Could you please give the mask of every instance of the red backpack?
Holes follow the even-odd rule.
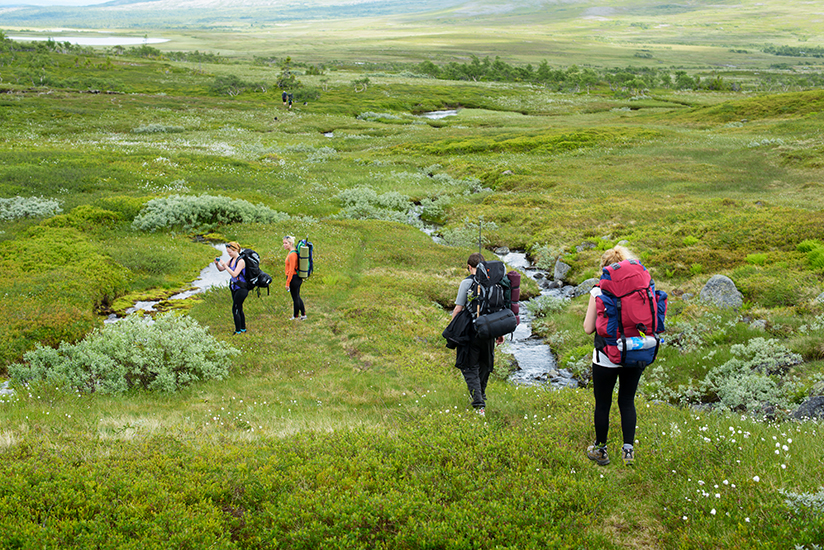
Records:
[[[661,341],[659,334],[665,330],[664,326],[667,304],[667,294],[662,291],[656,291],[654,282],[645,267],[638,260],[625,260],[603,268],[599,284],[602,294],[596,297],[596,328],[595,347],[598,352],[606,354],[609,360],[613,363],[628,367],[644,367],[652,363],[656,358]]]

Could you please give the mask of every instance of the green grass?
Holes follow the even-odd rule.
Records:
[[[52,85],[36,86],[14,81],[28,67],[4,65],[0,109],[0,195],[57,199],[61,215],[0,221],[1,371],[37,343],[75,342],[103,321],[98,313],[141,296],[162,297],[187,286],[215,255],[194,233],[177,230],[135,231],[130,223],[149,199],[170,194],[215,195],[244,199],[292,215],[289,221],[267,225],[203,224],[219,240],[235,240],[260,252],[263,269],[275,278],[270,295],[247,298],[248,334],[234,338],[229,290],[215,289],[190,302],[188,314],[242,351],[224,382],[204,382],[168,396],[135,391],[118,396],[66,393],[43,384],[15,388],[15,395],[0,399],[0,445],[6,482],[0,489],[0,547],[137,547],[304,548],[673,548],[812,547],[822,542],[821,509],[791,508],[781,490],[812,495],[820,491],[819,426],[784,421],[789,410],[777,410],[775,422],[762,422],[759,411],[710,413],[671,405],[698,400],[681,392],[733,358],[732,346],[770,337],[804,358],[786,377],[799,382],[787,399],[794,407],[824,373],[822,305],[810,301],[824,290],[819,252],[824,238],[819,92],[755,93],[777,58],[758,52],[760,42],[801,40],[800,30],[752,19],[772,11],[790,20],[808,8],[768,2],[760,7],[690,11],[688,23],[675,7],[583,20],[583,6],[557,6],[559,20],[522,41],[530,13],[478,16],[478,23],[500,20],[494,44],[482,33],[447,25],[469,16],[448,11],[427,22],[433,35],[422,35],[414,16],[405,17],[408,27],[376,30],[374,21],[328,23],[328,32],[310,41],[296,38],[306,29],[286,26],[278,37],[299,50],[301,59],[335,67],[323,76],[297,75],[308,86],[328,88],[316,99],[284,110],[277,89],[222,97],[208,90],[217,75],[273,81],[280,69],[252,65],[229,51],[273,54],[272,36],[248,33],[194,33],[183,38],[192,49],[222,48],[227,63],[201,64],[89,56],[89,66],[56,54]],[[485,419],[470,412],[464,384],[442,339],[466,256],[473,250],[440,246],[415,227],[377,220],[339,220],[340,192],[368,187],[378,194],[397,192],[415,202],[438,198],[445,230],[485,219],[489,244],[536,253],[554,250],[571,266],[570,283],[594,276],[602,248],[626,239],[670,297],[667,344],[641,384],[636,469],[624,468],[616,456],[620,420],[614,409],[611,436],[614,464],[599,469],[582,454],[592,439],[590,391],[516,387],[506,381],[511,358],[499,352]],[[748,93],[654,90],[640,98],[602,85],[573,95],[518,83],[438,81],[398,72],[427,58],[440,63],[497,53],[511,62],[535,64],[553,54],[557,63],[688,66],[703,78],[735,57]],[[591,340],[581,329],[586,297],[534,322],[534,331],[549,340],[561,366],[587,372]],[[316,273],[302,286],[309,319],[290,322],[291,300],[282,286],[283,234],[308,235],[316,247]],[[718,312],[691,299],[716,272],[730,276],[745,296],[742,312]],[[91,94],[66,84],[70,78],[118,81],[119,94]],[[415,113],[460,106],[459,115],[429,122]],[[368,91],[354,93],[351,81],[370,76]],[[357,119],[368,111],[393,117]]]

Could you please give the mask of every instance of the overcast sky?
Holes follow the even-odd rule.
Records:
[[[111,0],[0,0],[0,6],[19,5],[46,6],[84,6],[104,3]]]

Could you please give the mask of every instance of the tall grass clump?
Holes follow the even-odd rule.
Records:
[[[203,194],[199,196],[176,195],[150,200],[133,221],[132,226],[136,230],[153,231],[163,228],[179,228],[183,230],[208,229],[220,225],[239,223],[275,223],[289,219],[288,214],[276,211],[264,206],[254,204],[242,199],[232,199],[228,197]]]
[[[167,313],[159,315],[153,324],[136,315],[94,331],[76,344],[62,343],[57,349],[39,345],[33,350],[24,354],[24,362],[10,365],[8,369],[10,377],[18,383],[48,382],[83,392],[122,393],[132,388],[172,392],[200,380],[227,378],[232,358],[241,352],[209,335],[207,328],[200,325],[191,317]]]
[[[17,196],[10,198],[0,198],[0,220],[5,221],[9,221],[22,218],[48,217],[62,212],[59,200],[40,197],[25,197]]]

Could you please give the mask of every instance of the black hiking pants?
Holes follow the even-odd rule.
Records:
[[[644,367],[630,367],[608,368],[593,364],[592,380],[593,384],[595,401],[594,421],[596,436],[596,443],[605,444],[607,440],[609,425],[609,418],[615,384],[619,381],[618,395],[617,399],[621,420],[623,443],[634,444],[637,417],[634,401],[640,378],[644,371]]]
[[[303,279],[296,275],[293,275],[289,287],[290,292],[293,302],[293,317],[304,316],[306,312],[304,304],[300,295],[300,290]]]
[[[243,330],[246,330],[245,317],[243,310],[243,304],[248,295],[248,289],[242,288],[231,288],[232,298],[232,311],[235,327],[235,332],[239,332]]]
[[[472,400],[472,406],[477,409],[484,408],[486,397],[485,393],[488,381],[494,367],[494,355],[495,339],[484,340],[477,338],[465,346],[458,346],[456,366],[460,369],[466,382],[469,393]]]

